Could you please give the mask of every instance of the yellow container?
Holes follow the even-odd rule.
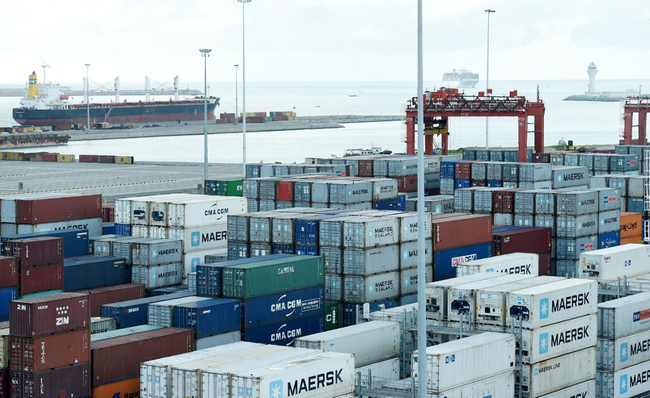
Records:
[[[139,396],[140,390],[140,378],[135,378],[112,383],[92,389],[92,398],[102,398],[125,397],[135,397]]]
[[[57,162],[75,162],[75,155],[71,155],[59,154],[57,156]]]
[[[133,164],[133,157],[131,156],[115,156],[115,163],[118,164]]]
[[[642,244],[643,242],[643,236],[641,235],[636,235],[638,236],[633,236],[620,239],[620,245],[631,244]]]

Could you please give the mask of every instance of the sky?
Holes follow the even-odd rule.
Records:
[[[42,82],[41,58],[48,62],[47,81],[81,84],[89,62],[91,82],[110,82],[118,75],[122,83],[143,82],[145,74],[150,76],[154,84],[170,82],[177,74],[182,82],[203,82],[204,64],[198,49],[209,48],[213,50],[207,61],[208,81],[235,81],[235,64],[239,64],[239,82],[242,75],[242,9],[245,8],[246,81],[250,82],[417,81],[417,0],[254,0],[243,5],[235,0],[112,0],[107,2],[72,0],[0,0],[2,26],[0,84],[24,84],[34,69]],[[475,1],[423,0],[424,80],[440,80],[444,72],[464,67],[485,76],[487,61],[488,8],[496,10],[490,16],[490,80],[587,80],[586,67],[594,60],[599,70],[598,79],[650,79],[650,9],[646,0],[571,0],[519,1],[509,0]]]

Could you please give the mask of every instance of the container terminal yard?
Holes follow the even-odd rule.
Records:
[[[407,155],[372,154],[339,158],[306,158],[303,164],[246,164],[244,177],[241,164],[210,164],[209,180],[203,180],[203,164],[144,163],[127,156],[28,154],[3,151],[0,163],[0,397],[328,397],[650,397],[650,355],[646,349],[650,334],[650,247],[646,245],[650,193],[647,182],[650,159],[643,126],[637,137],[608,150],[543,152],[543,103],[512,94],[500,101],[457,101],[457,91],[427,93],[425,134],[446,140],[446,118],[474,112],[531,113],[534,117],[535,149],[520,140],[520,149],[467,149],[456,155],[434,153],[430,137],[424,164],[425,218],[421,226],[417,216],[417,157],[413,155],[413,113],[417,98],[407,108]],[[426,314],[417,313],[418,237],[421,227],[425,236]],[[417,351],[417,317],[426,318],[428,347],[425,354]],[[426,377],[427,392],[415,391],[420,377]],[[418,374],[418,361],[426,361],[427,375]]]

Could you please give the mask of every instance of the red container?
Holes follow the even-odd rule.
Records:
[[[92,384],[93,388],[117,381],[138,377],[140,373],[140,363],[151,360],[193,351],[194,347],[194,335],[191,329],[165,328],[157,330],[95,342],[91,344],[92,369],[93,379]]]
[[[114,218],[115,206],[114,204],[103,204],[102,207],[102,221],[105,222],[114,222]]]
[[[278,201],[294,201],[294,187],[295,181],[287,180],[283,180],[276,183],[276,197]]]
[[[45,162],[56,162],[57,160],[57,154],[49,153],[42,155],[42,161]]]
[[[64,286],[64,267],[62,263],[60,264],[56,264],[25,268],[21,268],[21,279],[19,287],[19,291],[21,296],[33,293],[50,291],[51,290],[63,290]]]
[[[79,161],[82,162],[90,162],[94,163],[98,162],[98,156],[96,155],[79,155]]]
[[[52,295],[15,300],[10,303],[10,335],[20,337],[37,337],[89,328],[90,322],[89,300],[87,294],[75,293],[61,293]]]
[[[463,179],[470,180],[471,178],[471,162],[456,162],[455,165],[455,178],[458,179]]]
[[[36,373],[28,372],[10,372],[11,378],[11,398],[76,398],[89,397],[91,380],[90,371],[91,367],[89,363],[85,363]]]
[[[23,200],[16,200],[17,216],[17,220],[18,224],[38,224],[72,220],[96,218],[102,218],[101,207],[102,200],[100,194],[68,196],[61,197],[33,199]]]
[[[539,276],[546,276],[551,275],[551,254],[550,252],[548,253],[542,253],[538,254],[539,266]]]
[[[8,398],[10,395],[9,383],[10,379],[9,368],[4,368],[6,369],[0,369],[0,398]]]
[[[529,227],[514,230],[495,233],[493,237],[493,256],[518,252],[542,254],[543,253],[550,253],[551,249],[551,238],[552,232],[551,228],[541,227]]]
[[[119,302],[138,299],[145,297],[145,292],[144,285],[134,284],[124,284],[100,288],[79,292],[89,295],[90,315],[92,317],[97,317],[101,316],[100,312],[102,305]]]
[[[398,186],[398,192],[413,192],[417,191],[417,175],[412,176],[396,177],[397,182]]]
[[[487,180],[471,180],[471,186],[474,187],[486,187],[487,185]]]
[[[97,162],[102,163],[114,163],[114,158],[116,157],[109,155],[98,155],[97,158]]]
[[[374,160],[370,159],[366,160],[359,160],[358,163],[358,176],[363,177],[373,177],[374,175]]]
[[[11,352],[10,369],[13,371],[34,372],[38,372],[50,369],[62,367],[90,361],[90,329],[86,329],[72,332],[34,338],[15,337],[11,337]]]
[[[551,161],[550,157],[550,153],[536,153],[534,154],[533,155],[533,163],[550,163]]]
[[[19,266],[22,268],[53,264],[62,263],[64,259],[63,254],[63,239],[54,237],[36,237],[34,238],[11,240],[4,242],[4,252],[7,256],[16,257],[19,262]]]
[[[510,189],[508,190],[497,190],[493,192],[493,213],[514,213],[515,203],[515,193],[523,189]]]
[[[492,215],[458,215],[436,216],[432,216],[432,238],[434,251],[474,245],[482,243],[489,243],[492,239]]]
[[[0,256],[0,288],[10,287],[18,285],[18,262],[16,258],[12,257]]]

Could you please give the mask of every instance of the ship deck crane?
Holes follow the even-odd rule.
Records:
[[[623,121],[624,125],[623,132],[623,139],[619,141],[621,145],[648,145],[646,132],[647,128],[647,116],[650,111],[650,97],[640,97],[628,97],[624,104],[624,108]],[[638,138],[634,139],[632,137],[633,126],[638,128]],[[638,112],[638,125],[634,126],[633,124],[634,116]]]
[[[537,153],[544,151],[544,120],[545,106],[539,98],[539,89],[536,102],[529,101],[523,96],[519,96],[516,90],[510,92],[508,96],[491,96],[491,89],[486,97],[485,92],[480,92],[476,95],[466,95],[457,89],[447,88],[442,88],[436,91],[424,93],[423,102],[425,146],[425,154],[433,154],[433,135],[441,135],[443,155],[448,153],[448,118],[453,117],[518,117],[519,157],[520,162],[526,162],[528,126],[529,117],[533,117],[534,147]],[[417,113],[418,99],[415,97],[408,101],[406,112],[406,134],[407,154],[415,154],[415,130],[417,122]]]

